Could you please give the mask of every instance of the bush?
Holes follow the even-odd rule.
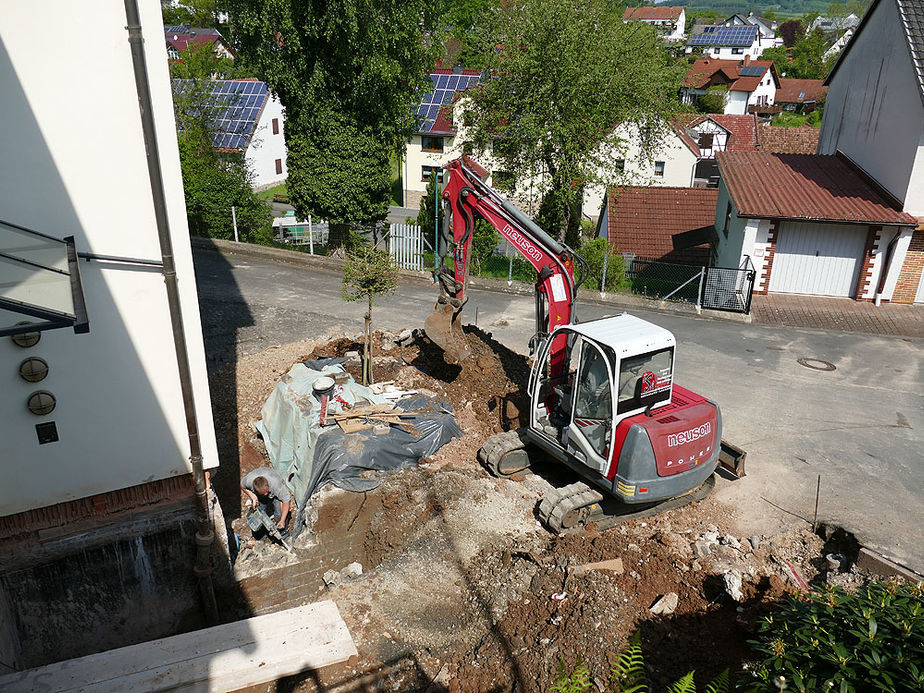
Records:
[[[724,112],[728,89],[724,86],[714,86],[706,89],[705,93],[699,96],[697,100],[697,106],[701,112],[719,114]]]
[[[630,281],[625,277],[623,257],[612,250],[606,238],[596,238],[585,242],[581,246],[579,253],[588,264],[588,276],[583,286],[591,290],[600,290],[603,277],[604,259],[606,258],[606,280],[605,291],[618,291],[630,287]],[[579,272],[580,268],[575,269]]]
[[[483,219],[475,219],[470,256],[471,260],[471,270],[473,274],[478,274],[485,260],[490,257],[498,244],[500,239],[498,234],[490,223]]]
[[[839,588],[817,589],[801,598],[791,598],[784,602],[760,623],[758,640],[750,642],[762,659],[750,669],[758,690],[779,691],[782,676],[788,689],[796,691],[834,691],[841,693],[868,691],[885,691],[908,692],[924,690],[924,610],[922,586],[893,582],[883,583],[875,582],[851,594]]]

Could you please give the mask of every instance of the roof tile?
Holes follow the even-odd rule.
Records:
[[[680,6],[675,6],[669,7],[661,5],[653,7],[649,6],[635,7],[626,7],[622,20],[665,20],[669,19],[678,20],[684,8]]]
[[[722,177],[741,217],[768,218],[896,225],[911,225],[916,223],[915,219],[898,208],[861,175],[857,170],[841,157],[834,155],[778,154],[763,152],[719,152],[716,157]]]
[[[767,125],[758,125],[758,135],[760,150],[765,152],[774,153],[799,154],[816,154],[818,147],[820,129],[806,125],[795,127],[787,127]]]
[[[800,79],[780,78],[780,83],[774,98],[775,103],[793,103],[800,104],[807,101],[815,102],[823,98],[827,91],[822,79]]]
[[[713,188],[693,188],[624,186],[612,188],[608,191],[608,240],[619,252],[632,253],[639,257],[683,264],[707,264],[711,247],[707,242],[690,248],[675,248],[674,237],[687,232],[712,226],[715,219],[718,190]]]

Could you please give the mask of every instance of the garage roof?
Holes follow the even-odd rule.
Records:
[[[907,226],[917,223],[914,217],[902,211],[853,166],[838,155],[774,154],[763,152],[719,152],[716,157],[722,177],[740,217],[844,222]]]

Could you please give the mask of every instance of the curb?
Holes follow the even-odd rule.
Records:
[[[856,566],[861,569],[874,575],[882,577],[900,577],[915,583],[919,583],[924,582],[924,577],[908,568],[892,561],[877,553],[865,547],[861,547],[856,561]]]
[[[684,302],[672,302],[626,294],[605,294],[587,289],[578,291],[578,300],[585,303],[624,309],[633,309],[693,316],[707,319],[748,324],[752,322],[752,315],[706,309]],[[247,256],[338,272],[342,271],[344,260],[266,246],[262,246],[219,239],[192,236],[191,247],[234,255]],[[531,283],[515,281],[508,284],[507,280],[479,277],[470,277],[469,288],[512,295],[533,296],[534,288]],[[430,272],[420,272],[409,270],[399,270],[402,279],[416,283],[433,284]]]

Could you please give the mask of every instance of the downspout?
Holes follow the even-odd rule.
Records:
[[[187,347],[166,205],[165,194],[156,135],[139,12],[137,0],[125,0],[127,26],[143,132],[156,223],[163,264],[162,271],[165,282],[185,414],[195,488],[197,531],[195,539],[196,557],[193,571],[199,583],[200,594],[207,619],[212,624],[218,623],[218,610],[212,582],[211,547],[214,540],[214,530],[209,512],[207,490]]]
[[[883,265],[874,299],[874,305],[878,307],[881,305],[882,295],[887,277],[888,271],[890,269],[893,252],[901,233],[901,228],[897,228],[895,234],[888,244],[883,261]]]

